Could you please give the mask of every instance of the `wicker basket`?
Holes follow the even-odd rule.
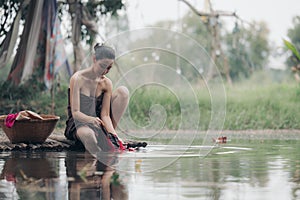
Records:
[[[4,115],[0,116],[0,125],[5,133],[6,135],[12,143],[18,143],[22,142],[27,143],[43,143],[52,132],[54,129],[58,120],[60,119],[60,117],[53,115],[45,115],[41,114],[40,116],[43,117],[43,120],[34,119],[26,120],[16,120],[12,128],[10,128],[6,127],[4,122],[5,122],[6,115]]]

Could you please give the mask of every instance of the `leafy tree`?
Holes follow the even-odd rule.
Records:
[[[263,69],[268,59],[270,51],[268,40],[269,31],[267,25],[263,22],[253,22],[249,28],[236,26],[233,32],[225,32],[220,39],[225,56],[227,56],[230,69],[230,75],[233,80],[237,80],[243,77],[249,78],[253,71]],[[208,20],[204,20],[192,12],[188,12],[180,21],[160,21],[153,25],[155,27],[160,27],[172,30],[177,29],[194,39],[206,50],[209,56],[212,49],[212,34],[209,28]],[[195,76],[198,76],[198,72],[190,70],[189,64],[181,59],[178,64],[178,57],[163,52],[155,53],[159,55],[159,63],[175,67],[173,68],[180,67],[180,71],[183,75],[191,80],[195,80]],[[136,41],[137,45],[143,43],[150,44],[154,42],[153,39],[163,37],[158,35],[152,35],[151,37]],[[133,65],[144,62],[142,54],[139,59],[136,52],[136,56],[134,61],[130,60],[123,60],[122,63],[128,62],[128,65]],[[178,43],[175,48],[185,49],[189,55],[192,51],[192,49],[184,48],[185,44]],[[222,58],[220,55],[216,60],[217,66],[222,66],[223,62]],[[222,28],[222,20],[219,23],[220,28]],[[224,28],[220,30],[224,32]],[[153,52],[149,52],[150,56]],[[168,40],[165,40],[166,44]],[[155,60],[151,61],[155,63]],[[220,72],[224,75],[224,72]]]
[[[267,61],[268,57],[270,53],[270,47],[268,41],[268,37],[269,31],[266,24],[263,22],[253,22],[252,25],[247,28],[241,27],[237,24],[232,33],[228,32],[225,36],[226,47],[230,65],[230,74],[233,80],[237,80],[243,77],[249,77],[253,71],[263,69]]]
[[[288,36],[291,40],[291,41],[295,46],[298,49],[300,49],[300,16],[297,16],[293,18],[292,23],[293,23],[293,27],[289,29],[288,30]]]
[[[183,18],[181,24],[182,22],[182,32],[183,32],[189,35],[194,39],[197,41],[209,52],[211,48],[211,43],[212,37],[207,27],[207,21],[205,21],[201,18],[192,12],[188,12]]]
[[[67,0],[64,2],[58,2],[58,12],[60,17],[68,14],[71,22],[70,25],[71,28],[67,30],[73,45],[75,61],[74,64],[74,70],[76,71],[81,65],[83,58],[83,49],[81,43],[84,42],[89,45],[92,45],[94,43],[95,37],[98,32],[98,27],[97,22],[101,17],[105,16],[117,16],[117,11],[123,9],[124,5],[122,0],[94,0],[90,1],[74,0]],[[0,5],[0,13],[4,13],[1,17],[0,24],[0,53],[7,52],[6,49],[11,45],[16,45],[7,40],[5,40],[7,36],[12,28],[18,12],[21,11],[22,15],[20,25],[23,26],[26,22],[28,18],[29,22],[31,18],[27,16],[27,12],[29,5],[37,5],[38,1],[36,0],[25,1],[17,0],[1,0]],[[42,81],[42,77],[40,80]]]
[[[63,38],[73,42],[74,36],[76,36],[77,43],[73,43],[74,50],[76,44],[76,52],[80,43],[85,43],[88,45],[92,45],[98,30],[97,21],[102,17],[118,16],[118,11],[124,8],[123,1],[121,0],[94,0],[90,1],[76,0],[58,1],[58,13],[61,18],[70,20],[70,25],[68,31],[68,38]],[[31,0],[27,1],[17,0],[0,0],[0,11],[1,15],[0,20],[0,58],[1,80],[5,80],[4,76],[8,73],[3,73],[3,68],[13,68],[8,61],[13,54],[9,54],[6,52],[14,52],[6,50],[9,48],[19,44],[15,39],[12,43],[9,36],[12,32],[14,23],[15,19],[19,16],[18,13],[21,13],[20,23],[20,30],[27,28],[26,23],[32,21],[28,14],[34,14],[28,12],[30,6],[34,7],[40,0]],[[0,107],[2,107],[1,113],[8,113],[12,111],[18,111],[24,109],[30,109],[30,107],[20,107],[18,102],[27,102],[31,99],[37,98],[43,94],[45,90],[45,85],[43,77],[43,68],[36,65],[33,71],[29,76],[28,81],[20,85],[15,85],[13,81],[0,82],[0,89],[1,93],[0,98]],[[57,84],[53,84],[51,90],[51,94],[53,97],[53,88]],[[17,35],[20,39],[20,31],[13,31],[19,35]],[[74,54],[75,61],[80,59]],[[49,1],[44,1],[44,3],[49,3]],[[52,110],[53,113],[53,106],[50,106]],[[11,102],[9,105],[7,99]],[[42,105],[41,107],[46,107],[46,105]],[[77,63],[80,67],[80,62]]]
[[[268,57],[270,53],[270,47],[268,41],[268,37],[269,31],[267,25],[263,22],[257,22],[253,21],[251,26],[246,28],[237,24],[236,25],[232,32],[225,31],[225,34],[221,35],[220,41],[221,41],[225,56],[227,56],[230,69],[230,75],[233,80],[238,80],[243,77],[247,78],[251,76],[253,71],[263,69],[268,60]],[[168,29],[180,26],[183,33],[187,34],[201,44],[210,55],[211,47],[212,34],[208,26],[209,21],[199,17],[192,12],[188,12],[179,22],[170,21],[158,22],[155,26],[163,27]],[[181,63],[181,72],[186,75],[190,71],[186,71],[187,67],[184,66],[189,63]],[[223,65],[221,57],[217,57],[216,63],[219,67]],[[170,57],[161,57],[161,61],[168,59],[170,64],[175,59]],[[219,26],[222,28],[223,21],[219,21]],[[224,32],[224,29],[220,30]],[[185,44],[179,44],[180,46]]]
[[[293,28],[290,28],[288,31],[288,37],[290,38],[291,42],[287,41],[289,40],[284,40],[284,43],[287,48],[291,53],[291,55],[287,60],[286,62],[291,68],[294,73],[294,78],[295,76],[296,81],[300,82],[300,75],[299,77],[300,69],[300,25],[300,16],[297,16],[293,18]]]

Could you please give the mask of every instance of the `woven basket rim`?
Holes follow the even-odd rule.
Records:
[[[20,123],[20,122],[24,123],[22,122],[40,122],[40,123],[49,121],[58,120],[60,119],[60,117],[55,115],[42,114],[38,114],[45,119],[42,120],[38,119],[33,119],[25,120],[27,119],[21,120],[16,120],[16,122]],[[2,122],[6,119],[7,115],[1,115],[0,118],[0,122]]]
[[[7,115],[4,115],[0,116],[0,125],[2,129],[6,135],[12,143],[26,142],[35,143],[39,143],[44,142],[53,131],[55,127],[57,122],[60,118],[59,116],[41,114],[41,116],[45,119],[32,119],[16,120],[11,128],[6,127],[5,124],[5,120]]]

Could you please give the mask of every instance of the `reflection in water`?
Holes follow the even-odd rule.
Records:
[[[88,153],[78,156],[72,152],[67,154],[66,159],[66,164],[67,176],[69,177],[68,186],[69,195],[69,199],[73,200],[82,199],[127,199],[127,193],[126,189],[119,178],[119,174],[111,167],[117,162],[117,155],[102,155],[101,161],[105,160],[106,165],[94,158]]]
[[[1,181],[1,199],[27,199],[34,198],[45,199],[47,195],[53,193],[55,185],[55,179],[58,178],[58,174],[57,161],[52,162],[52,160],[47,158],[45,154],[32,154],[28,153],[12,152],[9,156],[5,161],[0,177]]]
[[[5,156],[4,163],[0,163],[0,170],[2,164],[2,170],[0,178],[0,199],[68,199],[72,200],[83,199],[117,199],[128,199],[127,191],[121,181],[118,173],[113,169],[110,166],[117,162],[117,157],[114,155],[101,155],[104,156],[99,160],[105,160],[107,165],[103,164],[87,153],[69,152],[63,156],[64,162],[64,166],[61,166],[60,160],[55,153],[44,153],[26,154],[18,152],[13,152]],[[65,167],[65,176],[61,171],[63,167]]]
[[[300,199],[300,140],[272,140],[261,142],[257,140],[231,140],[230,144],[225,144],[216,148],[204,159],[194,156],[199,154],[199,146],[195,145],[187,151],[186,155],[171,164],[156,171],[149,173],[161,160],[178,153],[181,148],[167,147],[170,151],[161,151],[159,145],[148,146],[145,151],[135,152],[129,152],[119,155],[102,155],[101,161],[105,161],[105,165],[96,160],[88,154],[81,152],[69,152],[59,153],[55,152],[39,153],[0,153],[0,199],[36,199],[45,200],[56,199],[60,200],[77,199],[117,199],[144,200],[153,199],[157,200],[164,199],[223,199],[227,200],[236,199]]]

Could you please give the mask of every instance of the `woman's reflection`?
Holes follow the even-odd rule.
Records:
[[[66,167],[68,179],[68,183],[69,197],[70,200],[85,199],[105,199],[103,200],[112,199],[116,200],[118,199],[122,200],[124,199],[128,199],[126,188],[120,179],[119,175],[112,167],[117,161],[117,155],[111,154],[104,154],[98,156],[98,160],[93,157],[88,153],[68,152],[66,159]]]

